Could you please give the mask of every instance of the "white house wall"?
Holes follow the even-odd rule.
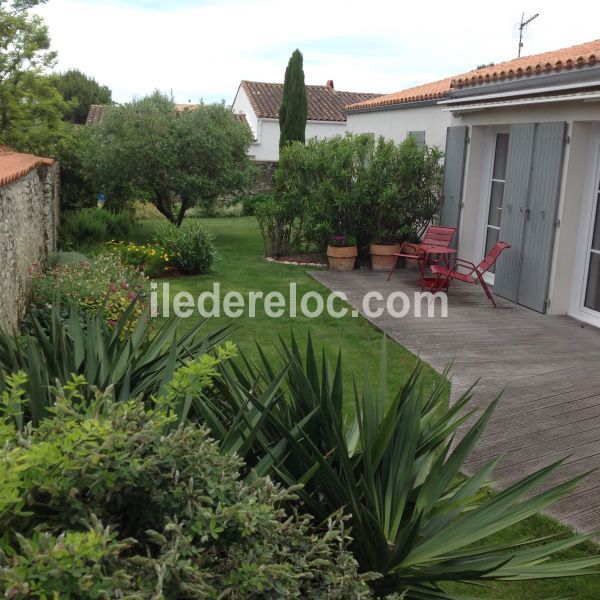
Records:
[[[399,143],[404,141],[410,131],[425,131],[425,141],[427,145],[436,146],[443,150],[445,146],[447,128],[451,121],[451,114],[442,111],[437,105],[421,106],[421,107],[378,110],[367,112],[350,112],[347,117],[348,131],[354,133],[372,133],[377,137],[381,136]]]
[[[279,144],[280,130],[278,120],[270,119],[258,119],[258,129],[257,142],[252,144],[250,149],[250,153],[256,160],[274,162],[279,160]],[[306,140],[313,138],[324,139],[346,134],[346,122],[332,122],[310,121],[307,124],[305,134]]]
[[[258,135],[258,120],[253,108],[243,88],[240,86],[232,106],[232,111],[237,114],[243,113],[246,117],[246,119],[252,131],[254,139],[257,139]]]
[[[484,180],[489,174],[489,163],[491,159],[489,144],[491,133],[496,127],[520,123],[567,122],[568,143],[565,148],[565,152],[557,219],[561,222],[556,230],[548,295],[550,302],[548,314],[565,314],[570,312],[570,300],[575,286],[580,286],[581,282],[573,280],[578,268],[576,261],[578,245],[582,243],[580,229],[585,191],[589,168],[587,158],[593,124],[600,122],[600,108],[598,103],[571,102],[558,105],[542,105],[488,110],[452,118],[452,125],[469,125],[470,142],[463,194],[463,205],[459,243],[459,255],[476,263],[482,259],[481,237],[479,233],[485,225],[481,218],[489,199],[484,196],[488,190]]]

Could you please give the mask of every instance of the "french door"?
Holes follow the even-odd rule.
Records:
[[[590,240],[586,260],[586,267],[587,271],[585,280],[586,282],[583,302],[583,306],[590,310],[600,313],[600,176],[597,184],[593,210]]]

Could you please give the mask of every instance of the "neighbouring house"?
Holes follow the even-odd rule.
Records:
[[[233,112],[246,120],[252,132],[254,139],[249,152],[256,161],[270,163],[278,162],[279,156],[279,109],[282,101],[283,84],[245,81],[240,84],[232,106]],[[325,85],[307,85],[308,107],[308,116],[306,128],[306,139],[314,138],[325,139],[344,134],[347,130],[346,106],[380,96],[380,94],[339,91],[334,88],[333,81],[329,80]]]
[[[418,112],[409,107],[404,114],[414,113],[415,117],[402,125],[407,131],[424,130],[426,143],[438,143],[445,151],[444,197],[440,218],[442,223],[459,227],[458,255],[477,263],[497,240],[507,241],[513,247],[502,256],[490,277],[496,294],[542,313],[565,314],[600,327],[600,39],[591,42],[493,65],[450,79],[448,89],[432,92],[437,95],[425,108],[432,113],[425,120],[432,123],[439,118],[444,135],[427,128],[427,122],[416,118]],[[353,118],[355,107],[350,107],[349,129]]]
[[[0,329],[11,332],[16,330],[26,310],[32,279],[43,263],[48,253],[56,248],[59,213],[59,164],[52,159],[14,152],[6,146],[0,146],[0,266]]]

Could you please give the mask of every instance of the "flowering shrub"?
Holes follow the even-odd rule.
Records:
[[[168,222],[161,223],[156,231],[155,238],[157,243],[169,257],[175,267],[187,274],[199,274],[208,272],[217,254],[214,244],[214,236],[193,219],[188,221],[184,221],[179,228]]]
[[[161,246],[157,244],[136,244],[132,242],[118,242],[112,241],[108,243],[111,250],[117,253],[124,263],[144,272],[144,274],[150,277],[157,277],[163,274],[169,265],[171,259],[168,252]]]
[[[57,297],[61,300],[63,316],[68,316],[69,304],[75,304],[79,309],[89,312],[95,312],[102,309],[107,323],[112,326],[116,323],[119,317],[130,305],[135,298],[143,300],[136,304],[134,317],[138,317],[143,310],[146,278],[135,268],[124,263],[119,257],[111,254],[97,256],[85,262],[56,265],[47,271],[39,273],[34,283],[32,301],[29,313],[36,316],[42,324],[47,321],[51,305]],[[131,329],[135,324],[135,318],[130,321]],[[28,327],[27,318],[23,326]]]
[[[336,234],[331,237],[329,241],[329,246],[334,247],[342,247],[355,246],[357,242],[355,236],[340,234]]]

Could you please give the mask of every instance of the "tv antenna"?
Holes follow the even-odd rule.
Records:
[[[528,25],[540,15],[537,13],[527,19],[526,20],[524,16],[524,12],[522,15],[521,22],[518,28],[519,30],[519,37],[518,56],[519,59],[521,55],[521,50],[523,46],[523,32],[526,26]]]

